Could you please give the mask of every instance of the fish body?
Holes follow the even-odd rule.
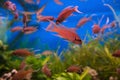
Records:
[[[35,27],[30,26],[28,27],[24,27],[22,31],[22,32],[26,34],[30,34],[36,31],[38,29]]]
[[[14,55],[24,57],[26,57],[34,54],[32,53],[26,49],[18,49],[14,51],[13,50],[12,55]]]
[[[91,20],[91,17],[87,18],[88,17],[83,17],[85,18],[80,19],[77,24],[76,27],[78,28],[85,24],[86,23]]]
[[[59,0],[54,0],[55,3],[59,5],[63,5],[63,3]]]
[[[60,27],[58,26],[53,22],[51,23],[50,24],[46,29],[48,31],[56,32],[58,35],[56,35],[67,40],[76,44],[82,44],[82,40],[80,38],[74,30],[73,28],[71,29],[61,26]]]
[[[57,19],[56,20],[56,24],[62,23],[65,19],[69,17],[73,12],[77,12],[81,13],[82,12],[78,11],[78,6],[73,7],[69,6],[67,8],[63,9],[61,13],[59,14]]]
[[[17,72],[17,73],[13,75],[12,80],[24,80],[25,79],[30,80],[31,78],[31,77],[33,70],[31,69],[27,70],[21,70]]]
[[[99,25],[98,24],[94,24],[93,27],[92,32],[95,34],[99,33],[101,29]]]
[[[50,19],[51,21],[55,19],[54,18],[53,16],[41,16],[39,17],[40,16],[37,17],[38,21],[41,21],[48,22]]]
[[[74,72],[80,74],[84,71],[78,66],[73,65],[69,67],[68,67],[66,71],[69,72]]]
[[[17,26],[13,28],[12,27],[11,32],[21,31],[22,29],[22,27],[18,26]]]
[[[47,77],[51,77],[51,71],[46,64],[42,67],[42,71]]]

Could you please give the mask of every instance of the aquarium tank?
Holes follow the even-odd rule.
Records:
[[[0,0],[0,80],[120,80],[120,0]]]

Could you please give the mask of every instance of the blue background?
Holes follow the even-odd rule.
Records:
[[[80,37],[83,40],[87,32],[92,36],[93,36],[92,31],[92,26],[94,23],[98,23],[98,22],[102,15],[106,15],[105,16],[102,21],[100,25],[101,26],[106,23],[106,18],[109,17],[110,21],[110,22],[114,20],[114,16],[111,10],[107,7],[103,5],[105,3],[110,4],[115,10],[118,15],[120,14],[120,0],[59,0],[65,5],[60,5],[56,4],[53,0],[40,0],[40,4],[39,5],[35,5],[24,3],[24,7],[23,5],[21,5],[20,1],[23,2],[23,0],[9,0],[16,4],[17,8],[17,10],[22,11],[26,10],[27,11],[33,12],[38,9],[46,3],[47,3],[47,5],[42,13],[42,15],[47,16],[54,16],[56,19],[58,15],[65,7],[70,6],[79,6],[78,10],[79,9],[84,14],[80,14],[75,12],[73,13],[74,15],[67,18],[65,22],[61,23],[64,25],[68,27],[75,27],[80,18],[84,17],[85,16],[89,16],[93,14],[95,14],[98,16],[94,16],[92,19],[92,21],[88,22],[79,29],[78,28],[77,33]],[[53,51],[59,50],[59,51],[67,49],[68,45],[68,42],[63,39],[62,39],[58,37],[54,36],[52,32],[47,32],[44,30],[47,26],[50,23],[46,22],[36,22],[36,15],[31,15],[31,17],[32,21],[28,22],[28,26],[29,25],[39,26],[39,30],[31,34],[27,35],[25,34],[12,45],[11,46],[10,48],[12,49],[23,48],[34,48],[34,50],[40,49],[40,52],[37,53],[39,53],[45,50],[55,50]],[[19,33],[20,32],[16,32],[12,33],[9,29],[7,32],[7,43],[10,44]],[[13,16],[10,11],[6,10],[7,9],[0,8],[0,12],[2,16],[10,15],[9,16],[9,20],[12,20],[13,18]],[[12,28],[16,26],[21,25],[22,27],[23,23],[20,21],[16,21],[11,25],[11,29]],[[20,15],[19,18],[22,19],[22,15]],[[35,1],[37,0],[33,0]]]

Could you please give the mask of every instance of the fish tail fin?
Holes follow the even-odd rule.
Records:
[[[78,10],[78,6],[75,6],[74,9],[74,11],[80,13],[84,13]]]
[[[48,31],[55,32],[57,27],[57,26],[53,21],[49,21],[50,23],[46,29],[46,31]]]

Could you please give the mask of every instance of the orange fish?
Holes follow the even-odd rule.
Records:
[[[66,71],[69,72],[74,72],[80,74],[83,72],[82,68],[81,68],[78,66],[73,65],[69,67],[68,67]]]
[[[54,20],[54,17],[52,16],[37,16],[38,21],[42,21],[46,22],[50,20]]]
[[[30,69],[28,70],[21,70],[17,72],[17,73],[13,75],[12,80],[25,80],[23,79],[27,80],[30,80],[32,76],[33,70],[34,69]]]
[[[12,27],[11,32],[21,31],[23,28],[19,26],[13,28]]]
[[[82,13],[78,10],[78,6],[73,7],[69,6],[67,8],[63,9],[61,13],[59,14],[57,19],[56,20],[56,24],[58,24],[62,22],[67,18],[74,12]]]
[[[14,51],[13,50],[12,55],[14,55],[24,57],[30,56],[34,54],[26,49],[18,49]]]
[[[61,26],[60,27],[55,24],[55,23],[51,21],[49,25],[46,29],[48,31],[57,32],[58,35],[56,35],[67,40],[76,44],[82,44],[82,41],[75,31],[75,28],[71,29]]]
[[[91,17],[87,17],[89,18],[85,17],[81,19],[80,19],[77,24],[76,27],[78,28],[85,24],[86,23],[91,20]]]
[[[63,3],[59,0],[54,0],[55,3],[59,5],[63,5]]]
[[[46,64],[42,67],[42,71],[47,77],[51,77],[51,71]]]
[[[38,29],[35,27],[29,26],[31,27],[24,27],[22,31],[22,32],[26,34],[30,34],[36,31]]]
[[[98,24],[94,24],[93,27],[92,31],[94,34],[98,34],[99,33],[101,29],[99,25]]]

